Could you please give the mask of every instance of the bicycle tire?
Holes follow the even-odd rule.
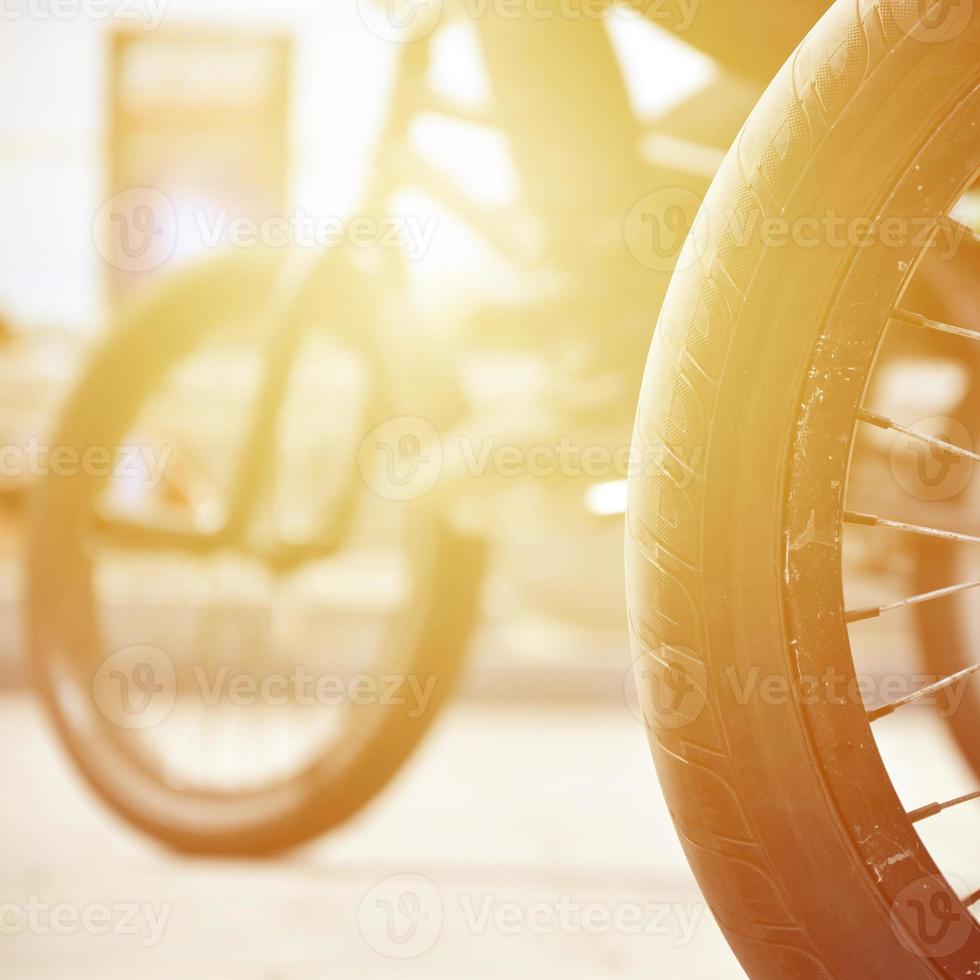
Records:
[[[415,564],[418,573],[409,620],[402,624],[409,647],[408,669],[439,678],[427,709],[415,715],[403,706],[375,706],[371,723],[357,739],[341,747],[340,759],[300,773],[295,785],[232,799],[212,800],[166,784],[122,756],[88,691],[82,691],[84,712],[78,717],[79,701],[65,703],[54,665],[59,652],[72,642],[79,605],[84,603],[66,569],[99,480],[82,472],[39,480],[32,504],[26,570],[26,625],[33,673],[41,698],[68,755],[96,794],[131,825],[181,851],[209,855],[268,855],[301,845],[353,816],[385,787],[409,758],[447,701],[460,671],[470,633],[476,619],[483,566],[483,543],[451,529],[438,493],[416,504],[414,520],[421,530]],[[283,259],[264,251],[226,255],[179,273],[122,315],[66,400],[52,438],[54,445],[74,447],[80,458],[88,447],[117,445],[146,398],[166,374],[203,344],[216,323],[246,319],[264,307],[280,276]],[[392,364],[387,383],[401,389],[400,410],[432,418],[401,366]]]
[[[651,464],[631,477],[627,537],[628,602],[637,679],[655,764],[679,837],[708,903],[744,969],[752,978],[905,977],[968,976],[980,953],[980,932],[920,843],[887,777],[862,705],[802,705],[792,697],[773,705],[735,695],[730,672],[754,668],[790,685],[824,656],[853,676],[840,585],[840,524],[847,464],[861,385],[841,376],[851,356],[871,361],[876,340],[859,332],[883,331],[889,309],[915,255],[910,243],[886,254],[881,247],[769,247],[756,231],[767,218],[792,222],[830,212],[873,219],[914,212],[911,168],[935,148],[945,120],[964,116],[975,142],[956,146],[976,163],[977,82],[980,71],[980,17],[965,4],[966,19],[948,38],[929,37],[912,4],[884,0],[858,4],[839,0],[792,55],[751,115],[709,191],[681,257],[651,344],[634,433],[635,457]],[[903,913],[902,895],[919,886],[924,897],[942,895],[964,927],[957,949],[932,947]],[[888,268],[900,281],[876,291],[868,270]],[[837,412],[833,441],[818,427]]]

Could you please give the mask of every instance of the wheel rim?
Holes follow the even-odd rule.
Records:
[[[868,423],[869,415],[860,416],[863,396],[887,325],[893,318],[901,296],[924,254],[925,244],[909,242],[901,248],[857,250],[845,284],[827,314],[826,323],[801,392],[788,473],[783,522],[786,546],[783,570],[786,627],[795,656],[793,666],[801,686],[830,668],[847,683],[857,680],[847,622],[870,610],[846,612],[843,597],[841,525],[856,425]],[[980,929],[933,861],[887,776],[863,702],[818,697],[800,704],[813,753],[817,756],[827,793],[891,912],[896,937],[922,957],[960,974],[971,966],[980,945]],[[946,119],[897,181],[878,213],[938,222],[976,179],[978,163],[975,130],[980,101],[976,90]],[[937,931],[919,914],[922,909],[946,910],[950,927]],[[860,283],[876,283],[874,297],[861,296]]]

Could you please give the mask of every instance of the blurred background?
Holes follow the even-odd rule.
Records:
[[[235,218],[284,217],[298,240],[316,240],[316,223],[338,227],[356,216],[372,175],[373,155],[386,118],[402,46],[378,35],[376,11],[365,17],[357,4],[168,4],[158,26],[148,6],[101,17],[11,19],[2,33],[5,102],[2,200],[4,237],[0,284],[5,331],[3,444],[23,448],[22,461],[9,454],[7,470],[28,469],[27,456],[38,456],[65,391],[89,352],[109,331],[114,306],[129,293],[233,243]],[[554,268],[528,273],[522,254],[501,254],[443,202],[412,186],[410,173],[383,215],[390,221],[367,235],[409,246],[408,287],[421,314],[414,323],[419,347],[434,336],[460,344],[472,338],[471,322],[483,314],[482,350],[466,367],[499,406],[499,386],[520,392],[535,382],[542,362],[532,329],[513,320],[494,325],[486,309],[553,289]],[[618,583],[597,597],[595,577],[588,574],[579,590],[553,587],[566,608],[492,615],[474,663],[487,667],[604,669],[622,640]],[[603,20],[639,124],[649,124],[713,82],[719,74],[711,60],[650,20],[620,13]],[[412,120],[412,141],[428,164],[460,185],[470,200],[494,207],[521,234],[520,183],[505,134],[491,125],[419,111]],[[434,91],[466,113],[489,112],[492,93],[475,24],[453,16],[438,32],[428,73]],[[165,195],[157,250],[136,258],[122,253],[103,205],[133,193],[134,188],[158,188]],[[229,371],[217,370],[203,378],[198,402],[187,402],[207,454],[226,438],[227,417],[209,411],[235,382]],[[716,147],[676,139],[694,160],[701,182],[721,158],[720,148],[753,100],[754,87],[732,78],[732,118],[715,121]],[[11,513],[3,600],[15,610],[17,597],[16,517]],[[3,674],[14,676],[21,670],[15,614],[4,617]],[[612,617],[569,627],[567,611],[607,600]],[[2,480],[13,511],[30,481],[13,472]],[[641,356],[656,313],[648,309],[637,316],[644,338],[634,349]],[[594,560],[604,560],[617,529],[599,533]],[[664,155],[668,135],[649,137],[653,161]],[[618,228],[619,260],[634,262]],[[316,412],[306,412],[298,426],[323,425]],[[679,124],[696,133],[700,121],[689,112]],[[701,105],[700,128],[709,129],[708,109]],[[284,474],[286,484],[303,478],[298,469]],[[624,392],[623,418],[633,410]],[[566,198],[584,194],[571,183]],[[524,526],[516,538],[540,533]]]
[[[232,976],[236,977],[417,976],[719,977],[740,975],[685,865],[651,768],[631,681],[621,567],[624,483],[637,384],[666,283],[703,192],[763,84],[687,42],[698,5],[527,4],[458,4],[82,0],[10,5],[0,28],[0,228],[0,597],[0,723],[4,785],[0,962],[12,977]],[[292,787],[302,800],[279,831],[223,830],[223,807],[280,806],[269,787]],[[383,694],[351,695],[362,678],[398,680],[410,697],[374,727]],[[915,650],[901,618],[874,635],[909,664]],[[335,787],[361,750],[377,786]],[[73,763],[29,690],[29,658]],[[264,861],[265,842],[293,834],[315,842]],[[182,847],[226,856],[180,857],[118,816]],[[767,77],[789,49],[774,40],[757,76]],[[316,840],[315,824],[338,822],[371,802],[354,820]],[[310,787],[323,777],[342,803],[327,806]],[[273,675],[289,693],[274,697],[258,682]],[[417,721],[445,708],[429,739]],[[420,645],[436,652],[406,669]]]
[[[630,246],[625,220],[644,196],[683,184],[704,186],[758,88],[733,76],[723,88],[727,118],[716,120],[718,67],[670,28],[625,9],[590,18],[583,47],[549,15],[513,40],[480,34],[481,10],[444,10],[418,75],[429,89],[431,105],[392,109],[407,46],[395,5],[254,1],[47,11],[25,9],[0,29],[3,113],[0,440],[9,449],[2,481],[3,532],[0,725],[6,730],[3,872],[1,958],[11,975],[38,977],[164,975],[295,977],[338,975],[496,976],[514,969],[596,975],[716,975],[736,969],[688,874],[652,777],[629,676],[621,572],[623,462],[612,454],[628,445],[636,380],[659,300],[569,318],[568,288],[597,250],[556,249],[539,224],[560,213],[567,228],[602,223],[603,264],[658,297],[696,203],[689,197],[652,252],[640,216]],[[363,254],[386,252],[402,268],[383,280],[407,307],[395,333],[459,409],[440,428],[442,468],[430,496],[450,494],[488,553],[458,698],[392,788],[352,824],[273,864],[179,858],[125,825],[81,783],[26,688],[24,529],[35,481],[50,477],[53,445],[80,444],[58,421],[71,390],[142,298],[222,253],[278,247],[284,218],[286,251],[312,252],[351,242],[345,228],[366,213]],[[237,665],[251,657],[321,670],[360,662],[399,586],[391,538],[403,507],[383,482],[363,521],[387,544],[270,584],[267,576],[225,554],[213,561],[137,548],[100,563],[95,600],[107,634],[97,658],[138,647]],[[109,494],[132,506],[208,513],[219,493],[261,366],[262,346],[217,340],[186,360],[124,425],[131,467],[117,457]],[[311,342],[292,373],[276,459],[276,519],[297,526],[324,501],[346,431],[335,345]],[[587,137],[594,148],[563,145],[554,201],[521,178],[535,117],[520,118],[520,104],[546,103],[527,64],[501,62],[538,44],[539,79],[574,79],[584,57],[614,59],[637,147],[609,178],[632,181],[596,206],[572,155],[593,157],[592,174],[621,149],[614,128],[585,133],[603,104],[587,77],[566,99],[564,141]],[[167,760],[169,782],[240,778],[242,751],[227,746],[227,719],[189,741],[184,718],[138,734]],[[598,367],[596,393],[551,419],[556,357],[569,362],[570,389],[582,393],[583,334],[606,328],[628,334],[605,345],[629,364]],[[296,735],[265,769],[313,752],[325,724],[307,711]],[[111,912],[112,931],[50,924],[55,906]],[[511,70],[511,134],[501,131],[492,78]],[[385,141],[406,140],[431,173],[418,179],[414,162],[386,160]],[[461,452],[486,491],[450,475]],[[264,748],[283,726],[281,714],[259,726]],[[114,908],[134,905],[138,931],[124,929]],[[626,929],[601,920],[622,906]],[[103,387],[97,401],[113,413],[116,400]],[[541,922],[512,926],[542,905]],[[53,580],[39,616],[52,617]],[[530,477],[527,450],[543,450]]]

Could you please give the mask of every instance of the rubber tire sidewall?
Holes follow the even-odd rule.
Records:
[[[637,656],[670,648],[701,678],[708,704],[690,723],[662,726],[648,691],[645,705],[655,759],[682,842],[706,896],[742,964],[752,977],[941,976],[936,967],[902,947],[894,931],[894,920],[830,798],[798,704],[741,703],[725,670],[752,671],[791,683],[796,679],[784,606],[786,478],[802,389],[828,308],[852,257],[846,248],[770,249],[732,244],[731,221],[781,213],[789,222],[835,209],[845,215],[876,215],[882,194],[934,123],[976,59],[977,18],[961,38],[939,46],[886,34],[891,3],[862,5],[859,20],[853,3],[837,3],[783,69],[742,132],[712,188],[684,254],[659,322],[643,385],[635,439],[645,460],[657,446],[657,471],[631,480],[628,555],[631,622]],[[873,297],[871,316],[888,297]]]

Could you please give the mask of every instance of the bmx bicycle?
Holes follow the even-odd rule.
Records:
[[[40,693],[72,758],[95,791],[128,822],[179,849],[198,853],[269,854],[301,843],[342,822],[376,795],[408,758],[452,692],[477,614],[486,553],[485,535],[459,516],[451,467],[421,493],[434,442],[470,424],[453,357],[425,345],[409,294],[407,265],[396,249],[237,250],[177,272],[126,307],[64,406],[54,440],[83,456],[100,447],[135,445],[170,454],[157,476],[86,471],[41,481],[34,502],[27,569],[29,637]],[[703,191],[708,175],[643,165],[637,150],[642,135],[602,24],[561,23],[531,26],[536,59],[514,67],[514,29],[493,20],[479,25],[494,96],[489,114],[450,105],[426,82],[435,35],[404,45],[360,213],[380,216],[403,187],[421,189],[504,254],[521,254],[522,218],[480,207],[411,147],[410,126],[425,113],[498,128],[507,135],[525,189],[521,210],[545,230],[538,256],[520,260],[561,284],[533,303],[481,310],[473,328],[518,336],[520,345],[539,344],[556,367],[563,348],[590,335],[604,290],[615,282],[618,316],[633,332],[603,342],[613,351],[597,374],[617,379],[612,409],[587,402],[592,425],[627,447],[638,359],[669,274],[617,259],[624,210],[649,185]],[[581,171],[602,174],[602,193],[559,223],[567,201],[553,199],[552,176],[541,164],[576,149],[562,121],[582,125],[583,104],[556,85],[570,56],[602,75],[590,98],[591,128],[603,126],[609,141],[577,154]],[[590,273],[571,237],[609,239],[614,242]],[[544,64],[553,77],[536,112],[528,113],[526,94]],[[565,407],[544,412],[563,433],[584,423]],[[292,485],[281,477],[289,451],[304,460]],[[294,434],[319,418],[318,442],[302,443]],[[565,389],[587,390],[578,366],[570,366]],[[209,386],[221,378],[220,402]]]

